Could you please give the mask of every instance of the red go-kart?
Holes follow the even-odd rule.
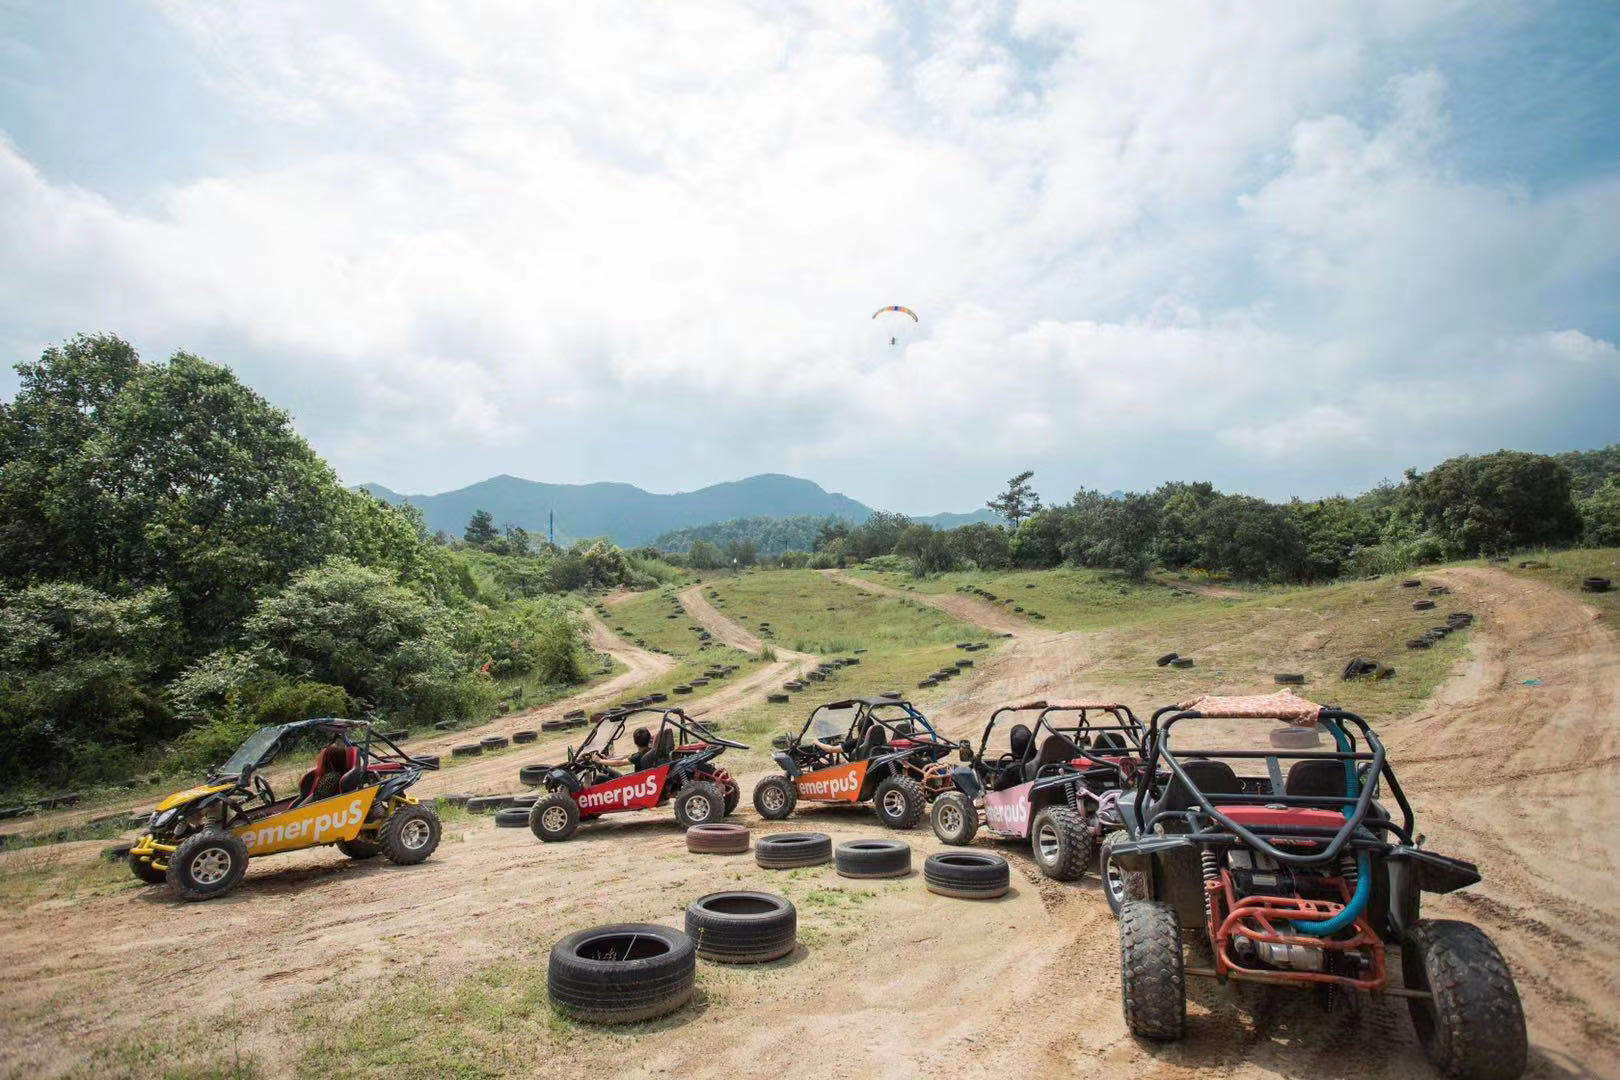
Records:
[[[634,708],[608,711],[600,717],[580,749],[568,748],[566,762],[547,771],[541,784],[549,793],[537,801],[530,812],[530,828],[539,839],[549,842],[568,840],[582,822],[610,813],[648,809],[673,801],[675,820],[684,827],[718,822],[737,807],[741,790],[729,773],[714,761],[726,748],[747,749],[746,745],[717,736],[679,709]],[[658,718],[644,726],[655,729],[648,749],[633,756],[629,773],[621,773],[604,761],[615,760],[614,746],[635,719],[644,715]]]

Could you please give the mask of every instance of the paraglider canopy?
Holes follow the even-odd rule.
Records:
[[[908,317],[913,325],[920,322],[916,313],[909,308],[899,305],[888,305],[877,310],[872,316],[873,320],[883,319],[879,324],[884,329],[884,333],[889,336],[888,344],[893,347],[897,344],[901,335],[896,330],[894,323],[898,322],[900,328],[907,328],[904,319]]]
[[[915,312],[906,307],[898,305],[888,305],[877,310],[871,318],[875,319],[887,312],[895,312],[903,314],[910,317],[913,322],[920,322]]]

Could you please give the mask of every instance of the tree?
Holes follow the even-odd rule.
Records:
[[[1001,515],[1015,528],[1026,518],[1042,509],[1039,497],[1029,483],[1034,474],[1033,470],[1027,470],[1008,481],[1006,490],[999,496],[986,502],[987,507]]]
[[[1011,565],[1010,539],[1005,528],[985,522],[976,522],[951,530],[947,535],[953,551],[957,558],[970,562],[980,569],[1001,569]]]
[[[1611,477],[1588,498],[1581,502],[1579,507],[1584,527],[1583,541],[1590,546],[1599,547],[1620,546],[1620,477]]]
[[[862,524],[850,530],[846,539],[845,552],[851,558],[863,561],[891,553],[903,532],[912,524],[911,519],[902,514],[884,511],[876,511]]]
[[[757,559],[757,547],[752,540],[744,539],[737,539],[729,542],[726,547],[724,558],[728,564],[738,567],[748,567],[754,565]]]
[[[712,544],[704,540],[695,540],[688,551],[688,562],[693,569],[708,570],[716,569],[724,565],[724,560],[719,550]]]
[[[1504,450],[1476,457],[1462,456],[1449,459],[1425,474],[1407,471],[1409,503],[1419,520],[1439,537],[1448,554],[1470,556],[1527,547],[1570,543],[1580,535],[1581,522],[1572,498],[1568,471],[1556,459],[1543,455]]]
[[[952,568],[954,559],[950,544],[944,533],[928,525],[912,524],[904,530],[894,548],[894,554],[913,560],[918,575],[946,571]]]
[[[1133,493],[1114,499],[1094,491],[1084,490],[1077,493],[1066,514],[1071,539],[1062,548],[1067,559],[1077,565],[1122,571],[1134,579],[1144,577],[1153,563],[1152,547],[1159,528],[1159,508],[1153,497]]]
[[[488,510],[479,509],[470,517],[464,532],[464,541],[476,547],[485,548],[495,541],[499,534],[492,515]]]

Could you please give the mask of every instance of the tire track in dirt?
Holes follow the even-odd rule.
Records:
[[[821,662],[818,656],[773,645],[772,651],[777,659],[763,668],[693,703],[686,711],[692,716],[720,716],[771,691],[772,687],[795,678]],[[759,655],[766,649],[764,642],[741,625],[713,607],[703,595],[701,583],[680,591],[677,596],[685,611],[701,626],[723,643],[744,652]]]

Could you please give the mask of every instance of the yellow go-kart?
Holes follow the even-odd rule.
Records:
[[[353,859],[384,856],[398,865],[421,863],[437,848],[442,828],[436,812],[404,792],[438,761],[411,757],[365,721],[327,718],[263,727],[250,736],[227,762],[210,772],[207,783],[170,795],[157,806],[144,833],[129,852],[130,868],[136,877],[149,884],[167,883],[183,900],[205,900],[225,894],[241,881],[251,857],[332,844]],[[317,754],[313,767],[303,774],[296,796],[278,798],[261,771],[284,749],[311,736],[326,736],[332,741]]]

